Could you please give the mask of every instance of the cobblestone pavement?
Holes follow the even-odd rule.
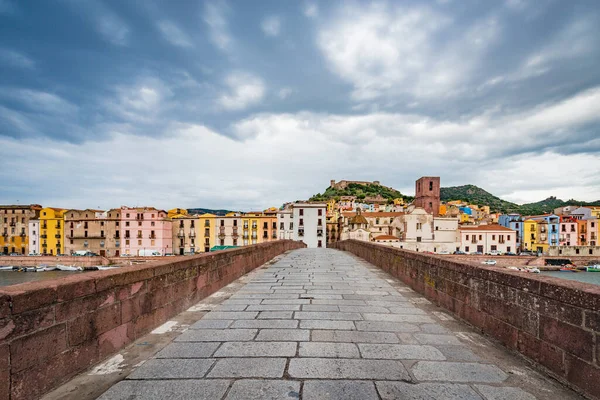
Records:
[[[373,266],[347,253],[329,249],[302,249],[290,253],[268,268],[257,271],[251,281],[189,328],[166,347],[101,396],[101,400],[126,399],[360,399],[517,399],[576,399],[577,395],[528,368],[506,352],[507,362],[493,353],[505,354],[495,344],[481,345],[468,334],[457,334],[444,325],[454,320],[400,282]]]

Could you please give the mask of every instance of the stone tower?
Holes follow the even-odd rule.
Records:
[[[427,212],[437,216],[439,215],[440,197],[440,177],[422,177],[416,181],[415,195],[415,199],[414,203],[416,207],[423,207]]]

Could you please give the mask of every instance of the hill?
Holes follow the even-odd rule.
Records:
[[[336,189],[330,186],[326,189],[324,193],[319,193],[311,197],[308,201],[326,201],[332,199],[339,200],[341,196],[356,196],[360,201],[366,197],[373,197],[380,195],[390,202],[396,198],[402,198],[406,201],[412,201],[414,197],[405,195],[395,189],[373,184],[369,184],[349,183],[347,187],[343,189]]]
[[[440,191],[440,196],[442,201],[448,201],[459,200],[478,205],[489,205],[492,212],[500,212],[504,213],[515,212],[519,212],[519,205],[503,200],[480,188],[474,185],[461,185],[463,186],[442,187]]]
[[[203,214],[208,213],[213,214],[219,216],[223,216],[232,211],[221,209],[216,210],[216,209],[195,208],[189,208],[188,210],[187,208],[188,214]]]
[[[465,185],[460,186],[441,188],[441,200],[446,201],[459,200],[478,205],[489,205],[492,212],[497,212],[508,213],[515,212],[524,215],[536,215],[553,212],[555,208],[571,205],[600,205],[600,200],[593,202],[585,202],[572,199],[565,201],[552,196],[544,200],[532,203],[528,203],[520,205],[503,200],[480,188],[474,185]]]

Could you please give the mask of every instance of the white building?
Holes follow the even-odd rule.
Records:
[[[432,253],[447,252],[452,253],[459,247],[458,228],[458,218],[452,217],[435,217],[424,209],[420,207],[414,207],[412,210],[401,217],[402,224],[400,227],[400,242],[392,244],[395,247],[399,247],[404,249],[422,252],[434,252]]]
[[[287,210],[282,210],[277,213],[277,222],[279,233],[279,239],[293,239],[294,231],[293,214],[291,209],[285,209]]]
[[[40,233],[39,226],[39,220],[35,219],[29,221],[28,227],[29,247],[29,254],[40,254],[40,244],[39,237]]]
[[[296,203],[292,205],[293,233],[293,240],[302,241],[310,248],[322,247],[326,247],[326,236],[325,232],[326,226],[326,204],[318,203]]]
[[[460,248],[463,252],[470,253],[477,252],[487,254],[493,251],[497,251],[501,253],[512,252],[516,252],[516,238],[517,232],[513,230],[496,224],[486,225],[468,227],[464,226],[460,228],[460,235],[461,239]]]

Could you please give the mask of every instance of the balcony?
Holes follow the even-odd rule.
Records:
[[[15,221],[11,221],[9,225],[12,227],[15,227],[16,226],[16,222]]]
[[[43,234],[39,236],[41,237],[39,238],[46,239],[47,239],[48,235],[47,234]]]
[[[156,235],[154,234],[150,234],[149,237],[149,239],[156,239]]]
[[[177,237],[181,239],[185,238],[185,233],[183,231],[179,231],[177,235]]]
[[[218,235],[219,239],[224,239],[226,237],[225,233],[219,233]]]
[[[115,239],[120,239],[120,235],[118,234],[114,234],[113,237]]]
[[[61,225],[60,224],[56,224],[55,227],[57,229],[61,229]],[[86,228],[87,230],[87,227]]]
[[[540,230],[541,233],[546,233],[546,228],[543,228],[543,226]]]
[[[41,229],[47,229],[47,225],[45,224],[41,226]]]
[[[219,227],[219,233],[225,233],[225,228],[226,227],[223,226]]]
[[[26,233],[25,232],[21,232],[20,235],[21,237],[25,237],[26,235]]]
[[[57,248],[60,248],[61,247],[61,243],[59,242],[57,242],[56,245]]]
[[[61,235],[60,234],[56,234],[55,237],[55,238],[60,239],[61,237]]]
[[[195,231],[191,230],[193,231],[190,231],[189,236],[190,238],[194,238],[196,236]]]
[[[317,235],[318,237],[322,237],[323,235],[323,230],[321,229],[317,229]]]
[[[7,237],[8,237],[8,232],[4,232],[3,231],[2,236]]]
[[[299,229],[298,231],[298,235],[301,237],[305,236],[304,235],[304,231],[303,229]]]
[[[43,243],[41,246],[44,248],[47,248],[48,244],[47,246],[47,243]]]

